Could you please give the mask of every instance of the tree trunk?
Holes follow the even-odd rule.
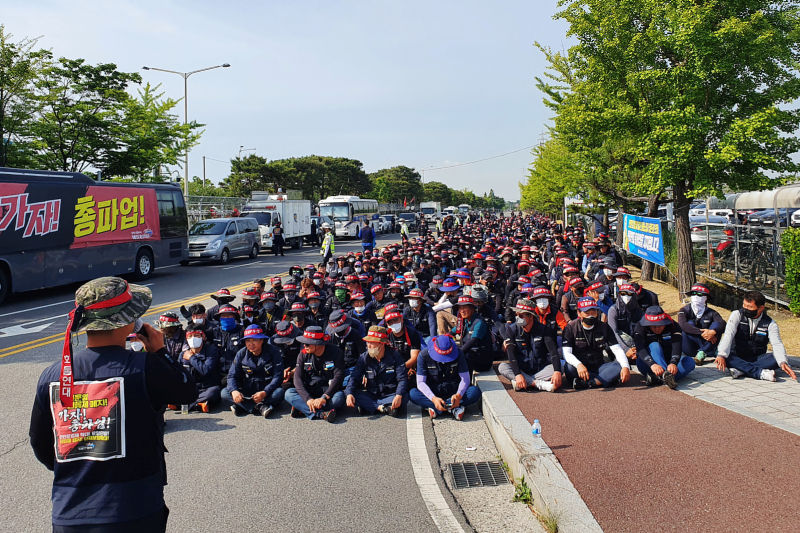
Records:
[[[615,242],[618,250],[623,250],[623,213],[624,207],[621,202],[616,202],[615,207],[617,211],[617,219],[616,223],[617,227],[615,238]]]
[[[678,288],[681,295],[685,295],[689,290],[695,281],[695,266],[692,247],[689,219],[689,213],[690,201],[686,196],[686,185],[683,181],[673,187],[673,195],[678,264],[677,268]]]
[[[641,279],[644,281],[652,281],[655,264],[650,261],[642,260]],[[648,202],[647,216],[654,217],[657,215],[660,197],[659,195],[649,195]]]

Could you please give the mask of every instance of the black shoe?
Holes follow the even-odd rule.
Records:
[[[290,414],[291,418],[303,418],[305,415],[300,411],[294,407],[292,407],[291,410]]]
[[[645,376],[645,382],[648,387],[656,386],[656,385],[660,384],[654,376],[649,373],[648,372]]]
[[[383,404],[378,406],[378,412],[385,415],[393,416],[397,417],[397,409],[392,408],[390,404]]]
[[[335,409],[331,409],[327,411],[323,411],[320,416],[321,419],[325,420],[330,423],[331,423],[335,422],[336,418],[336,411]]]
[[[578,390],[583,390],[588,389],[590,388],[590,384],[584,380],[580,378],[574,378],[573,383],[573,389]]]
[[[259,404],[261,405],[256,406],[256,410],[253,412],[259,414],[265,418],[267,418],[269,415],[273,410],[273,406],[269,405]]]
[[[359,415],[364,416],[369,414],[367,411],[360,406],[357,406],[356,408]]]
[[[242,407],[238,404],[235,403],[230,406],[230,410],[237,416],[244,416],[249,413],[248,412],[245,408]]]
[[[662,380],[670,389],[674,389],[678,386],[674,375],[670,371],[665,371],[662,375]]]

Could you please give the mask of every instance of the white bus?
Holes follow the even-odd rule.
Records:
[[[357,237],[359,228],[362,220],[368,220],[376,234],[378,233],[378,201],[373,199],[362,199],[357,196],[338,195],[340,196],[331,196],[319,202],[319,214],[328,216],[335,221],[336,237]]]
[[[465,215],[469,213],[472,209],[471,205],[466,203],[464,204],[460,204],[458,207],[458,211],[461,215]]]

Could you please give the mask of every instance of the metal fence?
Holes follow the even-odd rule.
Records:
[[[785,259],[780,245],[781,235],[786,229],[767,226],[711,223],[692,226],[691,236],[697,273],[738,290],[759,290],[769,299],[779,304],[787,306],[789,302],[785,285]]]
[[[226,217],[240,213],[248,200],[244,198],[232,197],[194,196],[186,196],[187,214],[190,224],[202,219]]]

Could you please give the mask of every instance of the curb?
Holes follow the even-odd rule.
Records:
[[[559,524],[558,530],[563,533],[576,532],[603,532],[600,526],[573,485],[552,451],[543,443],[543,448],[537,448],[530,433],[530,424],[509,395],[493,370],[477,376],[476,381],[482,392],[483,417],[502,457],[515,479],[525,478],[526,482],[534,494],[533,505],[539,513],[553,512],[558,516]]]

